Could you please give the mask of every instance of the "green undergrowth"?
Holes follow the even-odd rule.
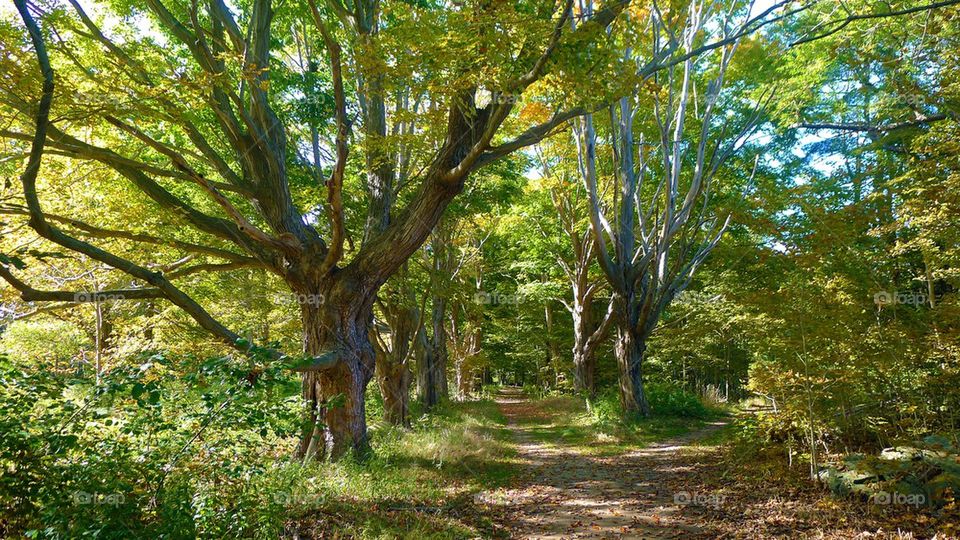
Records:
[[[543,444],[573,447],[580,452],[597,455],[615,455],[640,448],[703,428],[709,422],[723,418],[726,412],[706,405],[694,395],[673,387],[651,384],[646,389],[652,413],[649,417],[626,416],[622,414],[616,389],[601,391],[593,401],[571,396],[549,397],[532,402],[535,412],[517,421],[520,427],[535,440]],[[711,442],[720,442],[725,436],[725,429],[709,434]]]
[[[510,431],[496,404],[489,400],[439,405],[428,414],[415,413],[410,430],[384,426],[371,414],[371,452],[361,461],[349,457],[337,463],[300,464],[290,459],[297,440],[299,384],[279,369],[264,370],[252,381],[245,361],[226,358],[199,360],[153,354],[132,365],[110,370],[99,384],[48,369],[26,368],[0,357],[0,499],[0,538],[97,539],[290,538],[467,538],[498,536],[493,526],[472,502],[477,491],[506,484],[515,468]],[[171,376],[171,368],[196,361],[188,376]]]
[[[494,402],[484,400],[464,403],[445,403],[430,413],[415,419],[410,431],[381,425],[372,431],[373,454],[362,461],[351,459],[305,467],[292,466],[291,472],[305,497],[292,493],[287,509],[293,512],[293,520],[286,526],[308,536],[330,536],[337,534],[360,538],[469,538],[495,535],[495,526],[474,506],[473,495],[482,490],[505,485],[514,474],[516,464],[504,418]],[[312,493],[323,495],[312,499],[307,495]]]

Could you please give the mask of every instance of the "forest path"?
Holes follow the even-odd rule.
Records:
[[[691,445],[723,427],[723,422],[712,423],[701,429],[642,448],[613,456],[592,455],[577,447],[563,444],[561,440],[540,443],[544,430],[550,430],[554,415],[540,402],[530,401],[517,390],[507,389],[500,393],[497,400],[515,437],[519,459],[526,464],[525,472],[511,488],[480,494],[483,503],[500,506],[511,537],[546,539],[573,538],[648,538],[653,539],[715,537],[706,521],[709,513],[720,507],[721,496],[699,492],[700,460],[716,451],[716,447]]]

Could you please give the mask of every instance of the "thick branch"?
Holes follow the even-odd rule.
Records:
[[[219,248],[186,242],[175,240],[170,240],[133,232],[109,229],[94,226],[78,220],[55,214],[48,213],[44,214],[50,220],[65,224],[81,231],[84,236],[103,239],[115,238],[124,239],[136,242],[174,247],[188,252],[204,254],[234,261],[254,260],[243,255]],[[0,207],[0,214],[30,216],[29,212],[23,207]]]
[[[350,127],[346,117],[346,102],[342,72],[341,48],[324,22],[314,0],[309,0],[309,6],[315,23],[320,31],[330,57],[335,99],[337,132],[336,137],[336,161],[327,184],[328,193],[327,197],[328,209],[332,233],[331,241],[320,270],[321,275],[325,274],[339,262],[343,255],[345,233],[342,191],[346,163],[348,155],[347,139]]]
[[[577,107],[569,110],[556,112],[548,121],[531,127],[511,140],[499,145],[490,148],[480,156],[475,165],[478,168],[504,157],[520,149],[537,143],[547,137],[556,129],[568,121],[579,116],[586,114],[587,110],[581,107]]]
[[[29,12],[25,0],[15,0],[15,4],[29,32],[43,79],[43,90],[36,114],[36,130],[27,166],[20,178],[24,191],[24,196],[30,216],[30,226],[43,237],[73,251],[79,252],[154,285],[165,297],[185,311],[204,328],[231,346],[246,350],[241,338],[211,317],[202,307],[160,275],[63,233],[46,221],[36,193],[36,181],[40,168],[49,122],[49,116],[54,90],[54,76],[39,28]]]
[[[935,114],[920,118],[883,125],[875,125],[863,123],[801,123],[792,127],[807,129],[842,131],[884,133],[906,128],[916,127],[948,119],[950,116],[946,114]]]
[[[274,238],[249,221],[215,186],[202,175],[189,166],[185,158],[169,147],[152,138],[144,132],[113,117],[107,116],[106,120],[113,125],[125,131],[163,155],[169,158],[176,168],[184,173],[206,192],[211,199],[219,205],[234,222],[239,230],[259,244],[265,247],[289,253],[297,253],[301,248],[299,242],[291,234],[282,239]]]
[[[107,290],[86,292],[82,291],[44,291],[33,288],[17,278],[4,266],[0,264],[0,277],[21,293],[21,298],[27,302],[39,301],[44,302],[50,301],[79,303],[121,300],[148,299],[163,298],[163,293],[157,288],[138,289],[125,289]]]

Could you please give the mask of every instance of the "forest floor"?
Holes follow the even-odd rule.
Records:
[[[420,414],[409,431],[379,425],[373,436],[374,454],[367,460],[320,464],[296,474],[302,489],[285,496],[297,503],[286,529],[290,538],[512,539],[517,538],[667,539],[672,538],[809,539],[958,539],[959,514],[895,505],[877,505],[860,498],[838,498],[809,480],[804,466],[789,467],[781,450],[738,445],[735,419],[711,413],[706,420],[665,415],[629,422],[607,418],[602,408],[589,413],[583,400],[569,395],[530,399],[518,389],[504,388],[491,400],[446,403],[429,414]]]
[[[869,508],[863,503],[836,500],[806,483],[759,474],[750,478],[729,477],[718,444],[726,421],[708,422],[685,432],[642,445],[623,446],[614,440],[587,440],[563,426],[568,416],[561,401],[526,399],[521,393],[503,389],[497,400],[515,440],[521,472],[509,486],[479,493],[474,500],[493,514],[501,532],[515,538],[561,539],[570,538],[935,538],[922,515],[900,523],[890,518],[885,509]]]

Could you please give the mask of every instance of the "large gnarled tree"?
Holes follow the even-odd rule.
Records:
[[[446,22],[461,31],[478,30],[480,34],[460,41],[470,48],[448,58],[447,71],[428,99],[427,115],[442,112],[441,143],[409,181],[410,194],[402,208],[394,208],[396,171],[381,143],[388,123],[385,88],[388,69],[377,62],[357,61],[356,80],[345,82],[343,57],[347,49],[357,56],[375,51],[385,6],[375,0],[315,5],[301,13],[289,4],[278,13],[270,0],[255,0],[243,14],[220,0],[174,6],[153,0],[146,3],[157,36],[111,37],[78,4],[52,18],[23,1],[16,2],[38,61],[43,86],[38,102],[24,97],[36,93],[37,72],[25,68],[5,91],[4,106],[34,124],[3,130],[4,138],[33,143],[23,182],[24,206],[30,225],[43,239],[130,275],[137,285],[121,291],[97,291],[128,299],[163,298],[174,303],[225,344],[246,351],[251,345],[222,324],[176,284],[177,277],[124,258],[92,243],[94,226],[78,219],[57,220],[45,214],[36,181],[43,156],[96,162],[111,169],[154,203],[158,211],[202,241],[190,243],[135,231],[111,231],[129,241],[171,244],[221,260],[197,271],[233,265],[260,267],[279,276],[302,301],[303,351],[310,361],[299,363],[309,418],[297,453],[302,457],[336,456],[367,446],[364,393],[375,369],[370,333],[377,291],[425,241],[472,171],[540,140],[581,110],[559,110],[545,122],[498,136],[521,94],[547,72],[552,56],[570,35],[566,28],[572,4],[538,7],[529,22],[547,30],[511,49],[502,47],[512,36],[495,33],[487,24],[498,16],[489,5],[446,9],[424,14],[423,34],[439,33]],[[284,43],[276,31],[292,21],[311,24],[327,55],[334,110],[330,158],[324,169],[324,201],[309,201],[292,177],[301,143],[288,139],[295,129],[276,111],[284,96],[271,95],[271,74],[279,61],[276,48]],[[352,150],[363,153],[367,212],[362,234],[350,234],[344,201],[348,159]],[[90,107],[81,120],[58,114],[57,102],[90,86],[105,97],[105,106]],[[4,266],[2,276],[30,301],[72,301],[76,292],[36,290]],[[589,26],[607,27],[626,6],[620,1],[592,16]],[[463,59],[500,64],[499,78],[478,74],[476,65]],[[493,90],[494,98],[479,106],[475,98],[481,85]],[[360,110],[361,136],[354,132],[353,100]],[[54,42],[55,63],[48,56],[48,42]],[[46,24],[46,36],[35,20],[36,13]],[[92,55],[70,54],[78,47]],[[58,41],[68,33],[72,42]],[[422,24],[409,16],[407,24]]]

